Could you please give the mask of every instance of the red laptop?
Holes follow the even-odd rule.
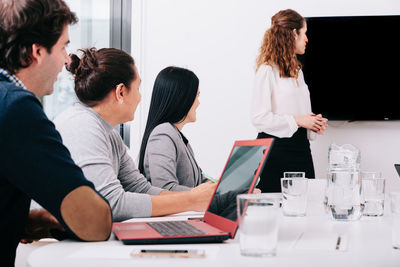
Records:
[[[236,141],[233,147],[212,199],[206,212],[202,219],[177,221],[137,222],[122,222],[113,224],[113,231],[118,239],[125,244],[157,244],[221,242],[230,238],[234,238],[238,225],[236,206],[236,195],[248,193],[252,193],[258,177],[264,166],[269,151],[273,141],[271,138],[246,141]]]

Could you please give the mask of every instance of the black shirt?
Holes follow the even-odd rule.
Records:
[[[86,180],[80,168],[74,164],[69,152],[62,142],[61,138],[54,125],[47,117],[43,111],[40,101],[30,92],[18,86],[10,80],[8,76],[0,73],[0,217],[0,235],[3,243],[0,250],[0,258],[1,266],[14,266],[15,252],[21,237],[29,211],[31,198],[55,216],[67,231],[74,236],[65,224],[60,214],[60,206],[64,197],[78,186],[87,185],[94,189],[93,183]]]

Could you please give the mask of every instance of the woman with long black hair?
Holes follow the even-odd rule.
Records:
[[[133,58],[124,51],[112,48],[105,48],[98,50],[94,48],[79,50],[83,53],[80,59],[76,54],[71,54],[71,61],[67,69],[73,74],[75,82],[75,93],[80,101],[67,109],[56,118],[54,122],[62,137],[63,142],[70,152],[73,160],[82,169],[85,176],[88,180],[92,181],[96,188],[110,204],[114,221],[121,221],[132,218],[141,217],[159,216],[188,211],[204,211],[208,205],[216,186],[210,183],[205,183],[198,186],[189,191],[179,192],[173,192],[151,185],[145,177],[139,172],[119,134],[113,127],[117,125],[134,119],[136,109],[142,97],[139,90],[141,79]]]
[[[196,110],[199,105],[199,80],[195,74],[191,71],[183,68],[175,67],[167,67],[160,72],[155,81],[147,122],[141,146],[139,158],[139,169],[151,183],[155,186],[172,191],[182,191],[191,189],[203,182],[203,177],[200,168],[195,159],[193,151],[187,139],[181,132],[183,127],[188,123],[196,121]]]

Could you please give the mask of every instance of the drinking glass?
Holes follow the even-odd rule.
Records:
[[[283,178],[293,178],[297,177],[301,178],[305,178],[305,172],[284,172],[283,174]]]
[[[328,172],[327,200],[327,209],[332,219],[343,221],[352,221],[360,219],[363,212],[363,208],[361,196],[361,182],[360,173],[356,170],[344,168],[342,169],[337,168]]]
[[[372,179],[381,178],[381,172],[371,171],[361,171],[360,174],[361,174],[361,178],[364,179]]]
[[[385,185],[385,178],[362,178],[362,196],[364,204],[364,208],[363,215],[366,216],[382,216],[384,212]]]
[[[399,249],[400,251],[400,192],[392,192],[390,195],[391,204],[392,222],[392,247],[395,249]]]
[[[276,252],[278,237],[278,221],[280,213],[279,204],[279,198],[266,193],[259,194],[242,194],[237,196],[237,209],[239,224],[239,228],[240,250],[242,255],[247,256],[254,256],[258,257],[267,256],[275,256]]]
[[[306,214],[307,202],[308,180],[307,178],[281,178],[282,203],[283,215],[296,217],[297,216],[305,216]]]

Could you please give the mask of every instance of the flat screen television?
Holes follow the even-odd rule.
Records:
[[[309,88],[313,112],[322,114],[331,120],[400,120],[400,44],[398,40],[400,33],[400,15],[391,16],[362,16],[340,17],[306,17],[308,42],[305,54],[299,57],[302,63],[305,80]]]

